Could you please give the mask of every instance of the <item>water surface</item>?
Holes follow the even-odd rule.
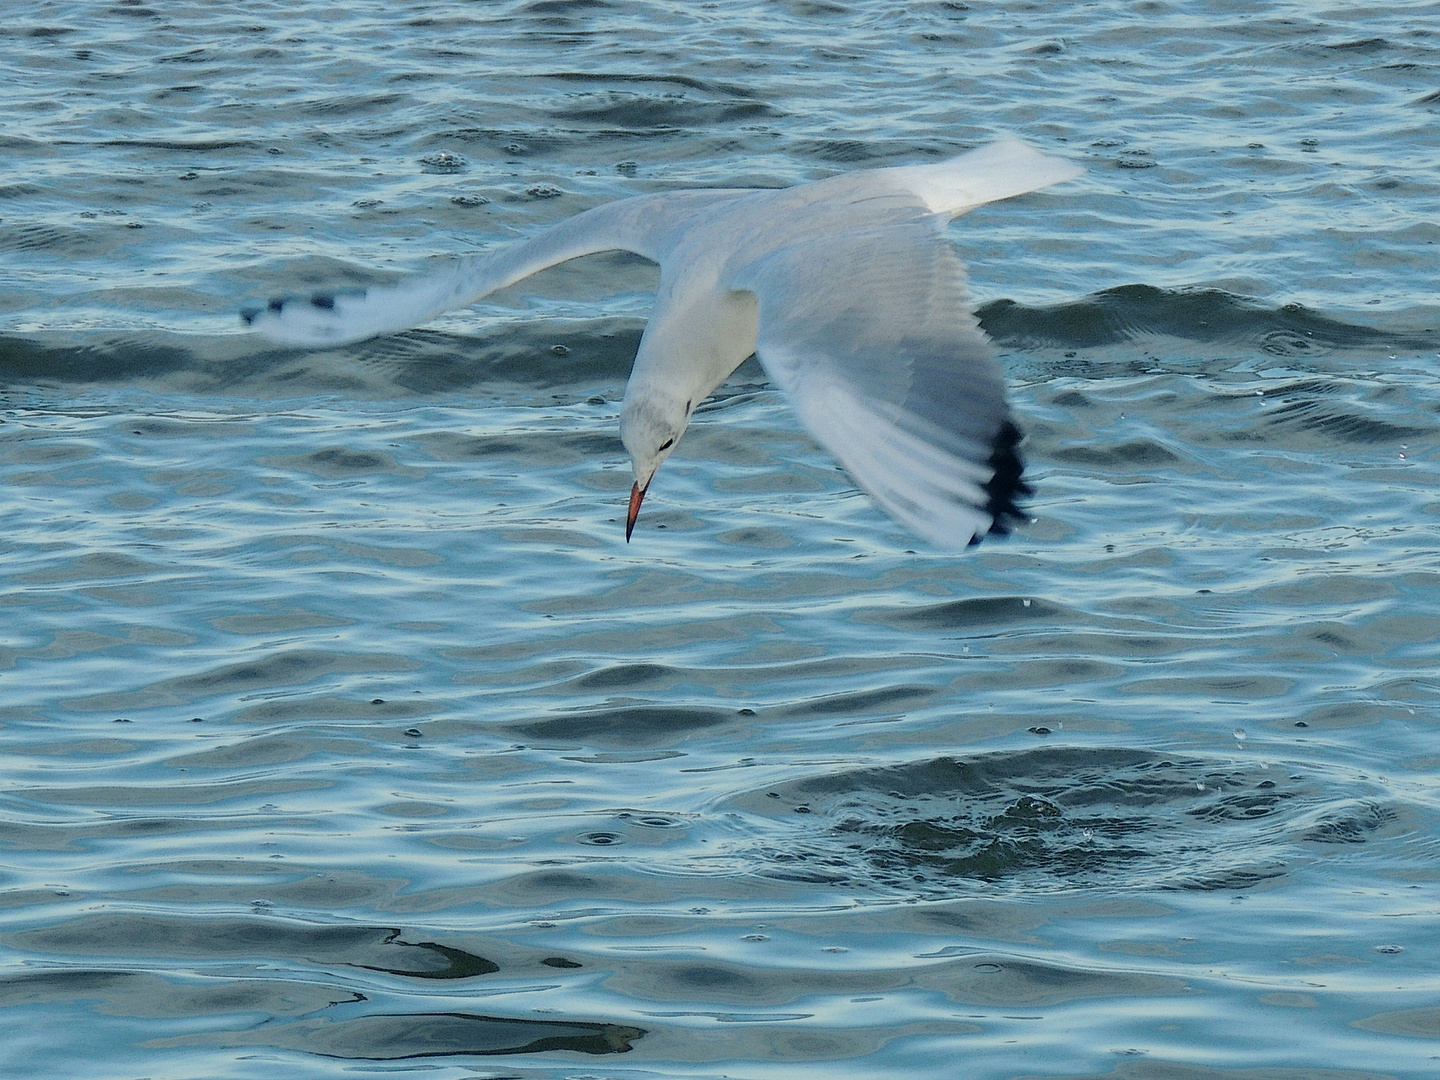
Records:
[[[878,1077],[1423,1078],[1440,1059],[1438,530],[1435,243],[1440,237],[1440,43],[1436,5],[885,3],[354,3],[339,7],[39,2],[9,21],[0,40],[0,449],[6,555],[0,573],[0,998],[5,1076]],[[640,259],[582,259],[409,334],[324,353],[276,351],[240,333],[236,310],[273,292],[384,280],[519,236],[611,198],[689,186],[794,184],[857,168],[933,160],[1004,133],[1087,165],[1081,180],[968,214],[951,231],[1012,385],[1035,490],[1030,526],[959,557],[929,552],[881,514],[810,440],[753,362],[709,401],[649,495],[633,544],[622,542],[629,471],[617,435],[618,403],[656,278]]]

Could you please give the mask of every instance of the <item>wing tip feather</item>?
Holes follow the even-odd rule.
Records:
[[[274,295],[263,305],[249,305],[239,309],[239,317],[244,326],[277,344],[301,348],[333,345],[361,339],[375,332],[355,321],[353,309],[344,306],[366,299],[370,291],[335,291],[325,290],[303,295]]]
[[[987,463],[992,471],[991,478],[982,486],[987,496],[986,512],[993,518],[988,534],[1007,536],[1014,525],[1027,519],[1028,516],[1018,501],[1033,494],[1033,488],[1023,479],[1024,463],[1018,448],[1024,433],[1008,418],[1000,426],[991,442],[991,453]],[[977,544],[984,537],[977,533],[971,540],[971,545]]]

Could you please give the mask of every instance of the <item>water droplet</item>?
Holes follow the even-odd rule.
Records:
[[[463,156],[447,151],[440,151],[419,158],[420,162],[426,172],[443,173],[448,173],[460,171],[466,168],[468,163]]]

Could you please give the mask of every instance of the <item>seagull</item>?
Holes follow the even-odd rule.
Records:
[[[972,310],[963,266],[943,235],[950,220],[972,209],[1077,177],[1084,169],[1009,138],[936,163],[856,171],[789,188],[680,190],[638,196],[596,206],[510,247],[462,259],[445,271],[354,292],[321,292],[242,311],[243,322],[273,341],[295,347],[334,346],[406,330],[562,262],[608,249],[632,252],[660,265],[658,293],[625,390],[619,428],[634,474],[626,521],[627,543],[657,469],[674,452],[699,405],[752,353],[795,408],[806,429],[889,515],[939,549],[958,550],[991,533],[1002,535],[1023,514],[1016,500],[1029,494],[1000,368]]]

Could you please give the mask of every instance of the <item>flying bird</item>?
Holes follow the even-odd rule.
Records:
[[[267,307],[242,311],[244,323],[278,343],[302,347],[333,346],[408,329],[559,263],[603,250],[631,251],[660,265],[659,289],[625,392],[619,430],[635,474],[626,520],[627,542],[657,469],[676,448],[698,406],[752,353],[794,406],[808,431],[889,515],[937,547],[957,550],[1023,516],[1016,499],[1029,494],[1000,368],[971,308],[963,266],[943,235],[949,220],[974,208],[1076,177],[1083,168],[1006,139],[934,164],[857,171],[790,188],[685,190],[638,196],[594,207],[511,247],[462,259],[444,272],[359,291],[273,299]]]

